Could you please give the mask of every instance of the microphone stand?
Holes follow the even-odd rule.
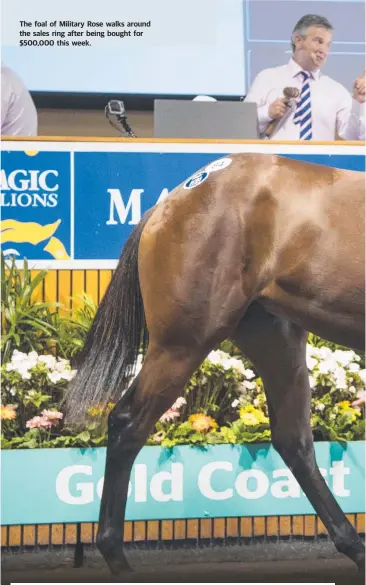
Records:
[[[111,102],[109,102],[105,108],[105,114],[107,119],[112,126],[124,137],[135,138],[137,137],[128,123],[127,118],[123,104],[123,102],[119,102],[119,113],[111,111]],[[115,123],[111,117],[112,115],[115,116],[120,125],[122,126],[123,130]]]

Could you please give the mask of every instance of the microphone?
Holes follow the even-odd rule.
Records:
[[[115,116],[117,120],[122,127],[125,135],[130,138],[136,138],[136,136],[127,122],[127,118],[123,101],[115,100],[110,100],[105,108],[105,113],[106,117],[112,126],[116,129],[121,133],[121,129],[112,121],[111,116]]]
[[[299,95],[300,94],[299,89],[292,87],[285,87],[283,90],[284,98],[282,98],[283,103],[290,109]],[[265,136],[269,138],[272,136],[278,125],[284,117],[278,119],[272,120],[267,127],[264,133]]]

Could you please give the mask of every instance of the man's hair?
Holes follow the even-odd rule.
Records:
[[[293,30],[291,40],[292,51],[295,51],[294,35],[299,35],[305,37],[308,29],[312,26],[322,27],[328,30],[333,31],[333,27],[328,20],[324,17],[317,15],[309,14],[304,16],[298,21]]]

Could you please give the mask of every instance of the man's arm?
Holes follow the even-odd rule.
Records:
[[[1,135],[18,136],[37,136],[38,117],[35,106],[30,94],[21,79],[13,72],[8,68],[2,67],[1,74],[2,89],[1,96]]]
[[[364,74],[355,80],[353,87],[353,94],[351,97],[346,91],[344,97],[342,100],[340,108],[337,114],[337,134],[344,140],[365,140],[365,71]]]
[[[256,75],[252,85],[249,90],[244,101],[247,102],[253,102],[257,104],[257,110],[259,130],[261,135],[266,129],[268,125],[273,119],[282,118],[286,112],[287,108],[283,101],[279,98],[272,102],[267,102],[267,98],[269,91],[268,74],[265,70]]]

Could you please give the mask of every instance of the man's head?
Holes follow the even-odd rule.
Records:
[[[325,64],[332,39],[333,27],[326,18],[318,15],[305,15],[297,22],[292,33],[291,41],[294,60],[304,69],[308,71],[312,71],[321,67]]]

